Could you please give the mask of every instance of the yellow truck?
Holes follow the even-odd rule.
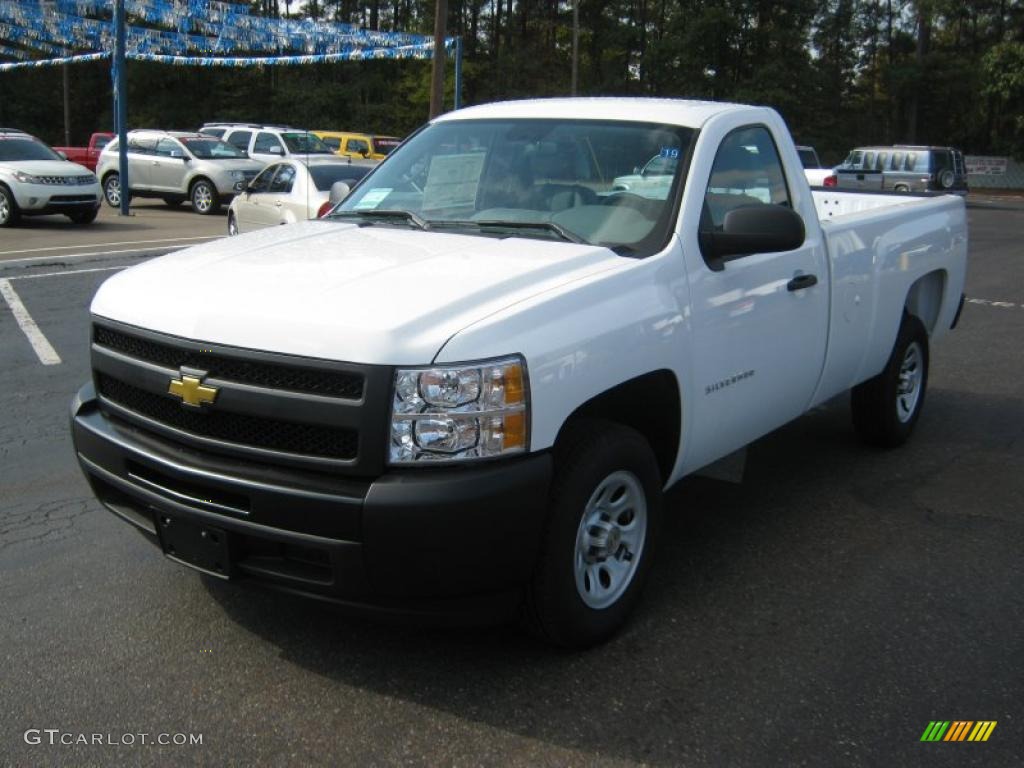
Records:
[[[402,141],[395,137],[374,135],[361,133],[316,130],[311,132],[318,137],[340,156],[346,157],[382,160]]]

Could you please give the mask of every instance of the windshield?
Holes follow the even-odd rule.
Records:
[[[30,138],[6,138],[0,140],[0,161],[62,161],[63,158],[41,142]]]
[[[372,139],[373,146],[376,153],[387,155],[400,144],[400,140],[396,138],[386,137],[376,137]]]
[[[334,154],[333,150],[329,147],[318,137],[310,133],[300,132],[282,133],[280,135],[290,153],[297,154]]]
[[[182,139],[182,142],[195,157],[201,159],[246,159],[247,154],[234,146],[215,138],[210,138],[200,138]]]
[[[345,181],[351,188],[368,173],[371,167],[343,164],[332,164],[330,165],[314,165],[309,168],[315,187],[321,191],[330,190],[333,184],[339,181]]]
[[[686,154],[694,130],[675,126],[610,121],[513,119],[509,120],[455,120],[431,124],[396,150],[331,216],[345,218],[359,217],[363,222],[403,226],[413,223],[432,230],[454,231],[498,237],[531,237],[566,240],[606,246],[628,255],[647,256],[663,247],[671,229],[677,188],[682,184],[683,163],[677,161]],[[667,173],[655,176],[657,182],[631,185],[635,168],[646,166],[655,157]]]

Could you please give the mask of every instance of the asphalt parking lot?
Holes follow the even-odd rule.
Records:
[[[121,266],[222,232],[226,220],[143,204],[127,222],[105,211],[88,233],[54,217],[0,233],[0,448],[0,765],[154,765],[330,764],[334,765],[1011,766],[1024,764],[1024,303],[1024,199],[980,198],[970,204],[971,244],[966,304],[959,328],[934,349],[927,405],[912,442],[895,452],[866,451],[853,436],[846,399],[838,399],[749,447],[742,482],[692,477],[670,492],[662,547],[641,607],[627,630],[606,645],[581,654],[556,653],[511,628],[445,630],[356,620],[311,602],[214,582],[171,563],[93,500],[73,458],[67,423],[69,398],[89,374],[87,305],[98,285]],[[26,743],[28,728],[75,734],[202,734],[200,745],[51,745]],[[986,743],[921,743],[924,728],[933,720],[993,720],[999,723]],[[39,332],[34,341],[23,329],[26,315]],[[40,337],[54,356],[40,355]]]

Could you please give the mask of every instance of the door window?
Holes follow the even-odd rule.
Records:
[[[251,131],[240,131],[236,130],[229,135],[226,141],[239,149],[247,152],[252,133]]]
[[[128,151],[137,154],[155,154],[156,139],[150,138],[134,137],[128,139]]]
[[[346,143],[346,151],[359,154],[369,154],[369,144],[367,141],[359,139],[349,139]]]
[[[280,163],[269,166],[259,173],[249,186],[250,193],[264,193],[268,191],[273,176],[280,167]]]
[[[179,145],[172,139],[165,138],[160,140],[156,146],[156,154],[166,157],[171,157],[173,156],[182,157],[183,153]]]
[[[291,192],[296,172],[294,167],[288,164],[282,164],[273,179],[270,183],[269,192],[279,194],[287,194]]]
[[[335,151],[337,151],[340,149],[341,143],[340,139],[336,137],[326,137],[321,140],[330,148]]]
[[[735,130],[724,139],[717,152],[706,192],[703,228],[721,232],[727,212],[740,207],[771,204],[791,206],[790,196],[777,150],[769,131],[763,126],[751,126]]]
[[[253,148],[253,153],[274,153],[274,147],[278,148],[276,154],[284,154],[283,146],[277,136],[270,133],[262,132],[257,135]]]

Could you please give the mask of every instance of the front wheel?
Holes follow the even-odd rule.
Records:
[[[851,397],[851,404],[854,427],[864,442],[877,447],[892,448],[901,445],[909,438],[923,407],[928,379],[929,349],[927,331],[919,318],[905,313],[895,344],[885,369],[879,374],[854,388]]]
[[[12,192],[6,187],[0,184],[0,227],[9,227],[16,224],[19,218],[19,214],[16,202]]]
[[[191,191],[191,202],[194,211],[202,215],[208,215],[216,212],[220,206],[218,193],[212,183],[204,179],[200,179],[193,184]]]
[[[661,482],[657,464],[647,441],[635,430],[607,421],[586,421],[573,428],[555,451],[556,472],[549,505],[549,520],[540,559],[528,589],[524,616],[532,629],[550,643],[565,647],[583,648],[607,639],[625,623],[640,596],[661,524]]]
[[[233,212],[229,212],[228,217],[228,221],[227,230],[229,236],[235,236],[239,234],[238,224],[235,216]]]

